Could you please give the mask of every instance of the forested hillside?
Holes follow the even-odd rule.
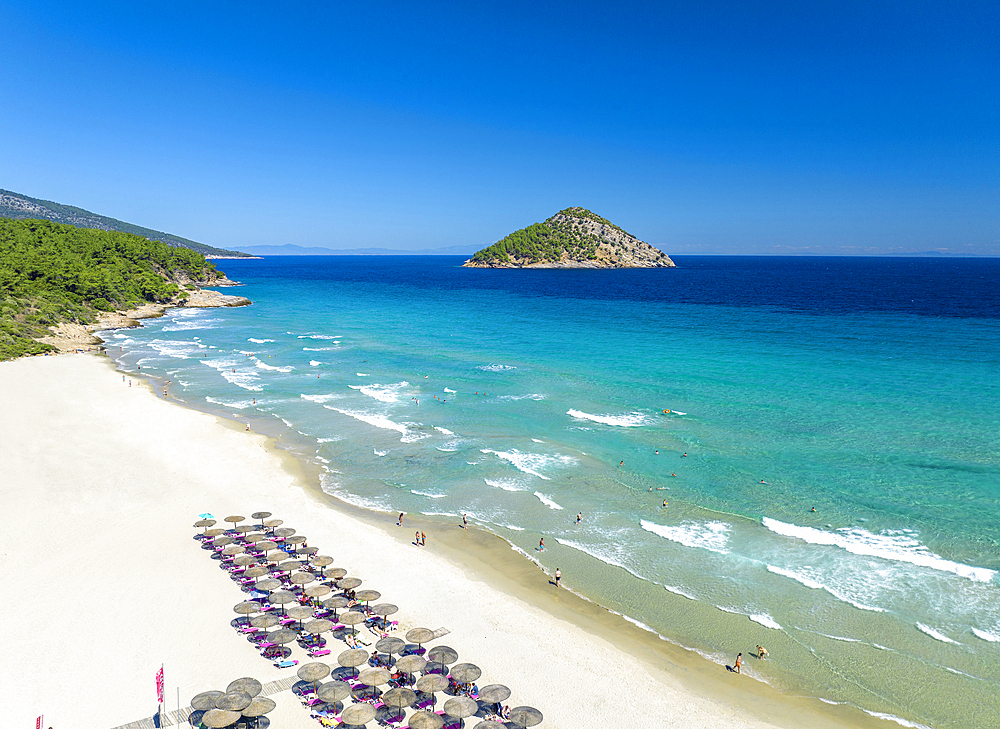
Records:
[[[68,321],[83,323],[94,321],[99,312],[130,308],[148,302],[183,301],[186,297],[183,287],[219,280],[221,274],[200,253],[127,233],[82,228],[41,220],[15,220],[0,218],[0,360],[44,352],[53,348],[32,339],[49,333],[47,327]]]
[[[17,220],[26,219],[42,219],[82,227],[131,233],[174,246],[189,248],[202,254],[218,257],[249,257],[249,254],[217,248],[171,234],[150,229],[91,212],[77,207],[30,197],[19,193],[0,189],[0,216]]]

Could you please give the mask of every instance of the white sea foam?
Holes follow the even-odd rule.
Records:
[[[931,627],[917,621],[916,627],[922,632],[939,641],[951,644],[960,645],[960,643],[944,635]]]
[[[484,478],[485,483],[490,486],[508,491],[516,492],[525,490],[518,483],[515,479],[494,479]]]
[[[678,587],[674,586],[666,585],[662,585],[666,590],[672,593],[691,600],[697,600],[697,598],[689,593]]]
[[[974,635],[982,640],[990,642],[1000,642],[1000,633],[981,630],[974,627],[973,626],[972,631]]]
[[[307,339],[305,338],[316,340],[333,340],[342,338],[342,335],[330,335],[310,334],[305,335],[298,335],[297,339]]]
[[[341,395],[331,393],[329,394],[312,395],[306,394],[300,394],[300,398],[317,403],[324,403],[334,399],[338,399],[342,397]]]
[[[434,426],[434,429],[446,435],[454,435],[454,432],[442,427],[436,426]]]
[[[914,532],[895,530],[874,534],[864,529],[855,527],[843,527],[832,532],[789,524],[765,517],[762,524],[773,532],[813,544],[838,547],[857,555],[871,556],[893,561],[904,562],[941,571],[950,572],[977,582],[989,582],[998,574],[995,570],[965,565],[944,559],[930,551],[913,536]]]
[[[447,494],[439,494],[430,492],[420,491],[412,488],[410,492],[414,494],[436,499],[439,498],[445,498]]]
[[[434,446],[438,451],[447,453],[456,452],[460,449],[452,447]]]
[[[562,510],[565,508],[554,501],[548,496],[536,491],[534,494],[541,502],[549,508],[555,510]]]
[[[782,630],[782,627],[769,615],[765,613],[757,613],[748,615],[750,620],[769,628],[777,630]]]
[[[540,401],[545,399],[545,396],[540,394],[524,394],[522,395],[507,395],[499,396],[496,400],[505,401],[513,401],[526,400]]]
[[[908,721],[892,714],[867,710],[862,708],[865,713],[876,718],[888,721],[892,721],[900,725],[909,729],[932,729],[929,726]]]
[[[427,437],[425,434],[416,433],[403,424],[395,422],[383,415],[378,413],[371,413],[362,411],[341,409],[328,405],[324,405],[324,407],[350,417],[378,428],[396,431],[402,435],[401,442],[412,442]]]
[[[483,371],[492,372],[498,372],[517,369],[515,367],[502,364],[490,364],[486,365],[479,366],[476,368]]]
[[[382,402],[391,403],[399,402],[403,393],[402,390],[411,384],[406,381],[392,384],[384,384],[374,383],[370,385],[348,385],[352,389],[357,390],[366,395]]]
[[[310,366],[314,367],[318,366],[322,364],[322,362],[315,360],[310,360],[310,363],[309,361]]]
[[[251,406],[253,404],[251,400],[231,401],[217,399],[210,396],[206,396],[206,401],[215,404],[223,405],[223,406],[236,409],[244,409]]]
[[[357,371],[356,376],[361,377],[367,377],[371,375],[368,373],[362,373],[358,372]]]
[[[516,552],[520,554],[527,559],[541,568],[544,569],[538,559],[516,545],[511,544],[511,549]]]
[[[865,641],[858,639],[842,636],[838,636],[827,634],[820,632],[816,631],[816,634],[833,640],[844,642],[855,643],[867,643]]]
[[[456,393],[456,391],[452,389],[445,387],[444,390],[444,392],[454,394]]]
[[[192,343],[179,341],[167,340],[151,340],[148,345],[159,355],[179,359],[187,359],[197,350],[197,346],[192,346]]]
[[[295,367],[290,365],[284,366],[275,366],[269,365],[260,360],[256,360],[256,365],[259,369],[267,371],[276,371],[284,373],[288,373],[295,369]]]
[[[324,351],[332,351],[336,349],[335,347],[324,347],[318,348],[303,347],[301,351],[321,352]]]
[[[266,339],[248,338],[247,342],[248,341],[259,344],[275,342],[275,339]]]
[[[768,564],[767,569],[769,572],[783,576],[796,581],[805,586],[812,589],[820,589],[825,591],[837,599],[855,606],[859,609],[876,612],[886,612],[881,608],[867,605],[854,600],[835,589],[818,581],[807,575],[797,572]]]
[[[243,359],[223,359],[215,360],[201,359],[200,363],[217,370],[228,382],[244,389],[252,391],[260,391],[264,388],[257,384],[260,376],[255,372],[242,367],[238,369],[234,366],[243,364]]]
[[[645,530],[685,546],[704,549],[721,554],[729,554],[727,547],[728,543],[730,528],[726,523],[720,521],[706,522],[685,521],[675,526],[661,525],[644,520],[640,520],[640,525]]]
[[[621,415],[603,414],[593,414],[587,413],[574,409],[569,409],[566,414],[577,419],[591,421],[611,426],[628,427],[637,427],[649,424],[650,420],[647,416],[639,412],[632,412]]]
[[[559,456],[543,454],[525,453],[515,449],[508,451],[497,451],[489,449],[480,449],[484,453],[491,453],[510,463],[521,472],[533,475],[544,480],[551,480],[551,478],[541,473],[541,469],[551,467],[561,467],[575,464],[577,459],[567,456]]]
[[[445,516],[454,517],[459,515],[454,512],[440,511],[422,511],[421,514],[431,516]]]
[[[389,451],[380,451],[376,449],[373,448],[373,454],[379,457],[383,457],[387,455]]]
[[[316,439],[318,443],[322,443],[333,442],[341,440],[341,438],[331,437],[321,437]]]
[[[532,441],[536,443],[545,443],[543,442],[545,441],[534,438],[531,438]]]
[[[184,331],[207,329],[213,329],[214,327],[209,325],[220,321],[220,319],[203,319],[205,320],[185,321],[175,321],[162,327],[161,331],[165,332]]]

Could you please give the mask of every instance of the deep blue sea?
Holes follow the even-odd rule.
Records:
[[[676,269],[588,270],[487,270],[462,268],[459,257],[286,257],[218,262],[254,305],[234,309],[174,310],[136,330],[107,333],[109,350],[124,369],[169,380],[171,396],[278,434],[325,469],[323,489],[333,497],[380,511],[418,513],[454,522],[463,513],[551,571],[560,566],[566,585],[665,638],[723,664],[760,643],[769,648],[769,661],[749,660],[748,673],[785,691],[851,705],[910,726],[957,727],[1000,725],[1000,259],[707,257],[675,256]]]

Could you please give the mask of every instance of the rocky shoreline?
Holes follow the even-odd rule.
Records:
[[[73,352],[102,345],[105,341],[94,335],[95,331],[140,327],[142,319],[160,317],[170,308],[207,308],[236,307],[250,305],[251,301],[245,297],[225,294],[205,289],[188,290],[186,300],[177,300],[165,303],[147,304],[134,309],[103,313],[96,322],[89,324],[69,323],[65,322],[50,328],[51,335],[37,338],[37,341],[54,346],[60,353]],[[227,280],[212,284],[219,286],[234,286],[239,284]]]

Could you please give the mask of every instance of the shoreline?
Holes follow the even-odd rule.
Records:
[[[288,485],[321,509],[320,518],[327,512],[336,512],[336,520],[346,520],[355,529],[364,524],[395,544],[393,557],[407,562],[416,550],[409,542],[410,526],[431,530],[430,549],[417,552],[443,561],[445,572],[460,572],[468,584],[481,585],[472,592],[497,591],[507,600],[543,614],[540,619],[549,629],[584,634],[631,667],[646,674],[657,694],[668,690],[681,705],[665,703],[658,712],[650,703],[648,712],[635,717],[636,725],[665,725],[655,717],[675,716],[682,726],[713,726],[723,719],[738,726],[886,727],[885,722],[866,715],[854,707],[820,705],[817,699],[789,696],[756,681],[739,678],[689,650],[656,637],[600,605],[563,588],[556,589],[536,564],[514,551],[506,540],[490,531],[476,527],[467,530],[433,520],[407,516],[402,531],[395,528],[395,518],[348,504],[324,493],[319,485],[319,469],[281,446],[280,438],[267,438],[255,433],[250,438],[292,480]],[[516,696],[521,695],[524,675],[514,661],[502,674],[487,670],[497,638],[475,636],[475,651],[458,650],[482,665],[487,674],[511,686]],[[240,422],[185,405],[177,410],[224,426],[230,437],[247,440]],[[546,726],[563,726],[559,712],[547,711],[545,692],[535,703],[546,715]],[[394,586],[391,600],[400,604],[402,614],[408,611],[408,589],[397,594]],[[229,607],[224,601],[214,607],[217,618],[228,615]],[[449,625],[454,634],[444,641],[456,646],[462,632]],[[606,721],[620,718],[621,706],[603,715]],[[325,539],[318,543],[322,553],[337,554]],[[151,385],[138,388],[156,400],[160,399]],[[586,675],[574,677],[585,687],[589,685]],[[310,726],[314,726],[303,709],[297,709]],[[106,358],[100,365],[115,368],[114,362]],[[594,715],[594,726],[600,725],[600,715]],[[539,680],[529,676],[528,684]]]

